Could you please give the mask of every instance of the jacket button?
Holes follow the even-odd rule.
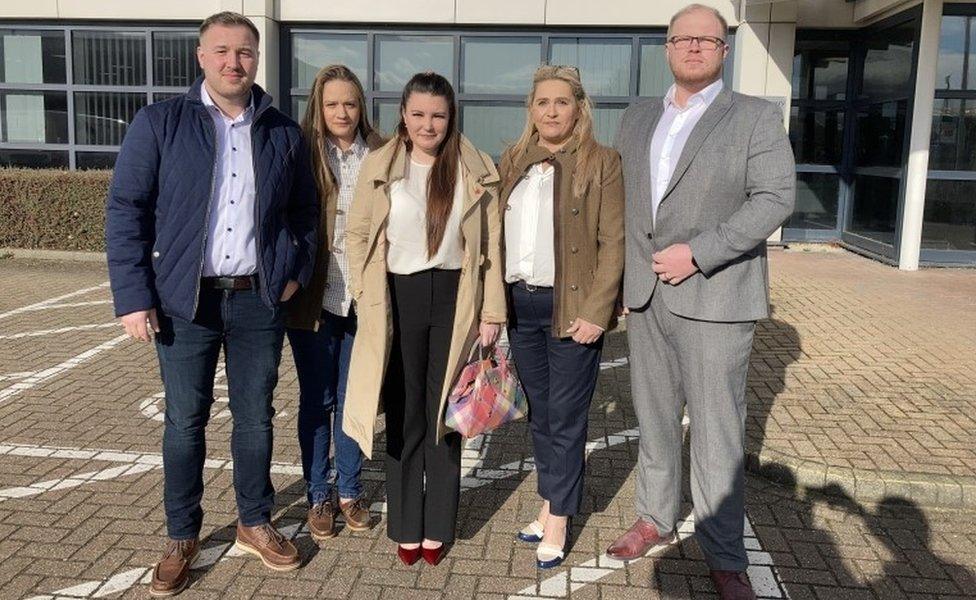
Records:
[[[571,246],[571,253],[576,254],[578,251],[578,247],[573,246],[572,248]]]
[[[159,251],[154,251],[152,254],[154,258],[155,256],[157,259],[160,255]]]
[[[572,291],[576,291],[578,290],[578,286],[575,284],[574,284],[570,286],[570,288]]]
[[[574,216],[579,214],[579,208],[575,208],[575,206],[571,211]]]
[[[647,235],[647,239],[653,239],[653,234],[650,232],[649,232],[645,235]]]

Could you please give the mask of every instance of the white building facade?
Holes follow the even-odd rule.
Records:
[[[631,102],[663,94],[671,83],[663,49],[669,17],[689,2],[672,0],[390,0],[320,2],[309,0],[5,0],[0,5],[0,166],[111,168],[129,120],[141,106],[181,93],[200,74],[195,60],[196,26],[211,13],[230,9],[250,17],[261,33],[259,83],[273,94],[279,107],[298,121],[317,68],[336,61],[349,65],[363,81],[373,119],[382,131],[394,127],[401,86],[414,72],[431,69],[449,77],[457,90],[463,132],[496,158],[524,124],[523,101],[534,69],[542,62],[577,65],[596,104],[596,133],[605,143],[612,139],[621,113]],[[798,163],[797,211],[782,230],[783,241],[836,242],[912,271],[922,264],[976,264],[976,3],[940,0],[706,0],[730,21],[732,50],[725,79],[736,90],[781,103]]]

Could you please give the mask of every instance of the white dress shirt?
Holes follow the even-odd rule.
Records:
[[[675,86],[671,86],[664,99],[664,110],[653,135],[649,157],[652,187],[652,216],[656,222],[657,210],[669,185],[682,151],[694,128],[708,108],[723,89],[723,83],[721,78],[689,98],[683,109],[674,102]]]
[[[345,252],[345,234],[347,217],[361,165],[368,152],[368,147],[362,137],[358,135],[349,150],[343,151],[327,138],[325,142],[328,161],[338,192],[332,244],[329,254],[329,261],[325,291],[323,298],[323,308],[333,314],[340,316],[348,316],[352,300],[348,285],[348,264]]]
[[[422,165],[409,159],[405,177],[392,183],[390,195],[391,204],[387,227],[387,270],[392,273],[406,275],[433,268],[444,269],[461,269],[463,254],[460,225],[463,199],[463,174],[459,168],[452,209],[437,253],[428,259],[426,218],[427,212],[427,184],[432,165]]]
[[[550,287],[554,285],[555,270],[554,249],[554,221],[553,206],[554,184],[554,168],[544,163],[538,163],[531,166],[510,194],[505,214],[506,281],[510,283],[522,280],[531,285]]]
[[[255,235],[255,178],[252,159],[251,133],[254,111],[253,95],[248,106],[237,118],[230,118],[219,109],[207,92],[206,85],[201,85],[201,100],[214,121],[216,134],[216,152],[213,177],[213,185],[203,270],[203,276],[241,276],[254,274],[257,269],[257,257]]]

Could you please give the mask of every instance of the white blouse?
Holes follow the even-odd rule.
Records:
[[[537,163],[531,167],[511,192],[505,212],[506,281],[510,283],[521,280],[531,285],[553,287],[555,278],[553,197],[554,193],[554,168],[544,163]]]
[[[452,208],[441,243],[436,254],[428,259],[426,215],[427,211],[427,185],[432,165],[423,165],[409,159],[405,176],[391,185],[390,200],[391,204],[386,234],[388,243],[386,262],[388,272],[406,275],[433,268],[444,269],[460,269],[463,257],[463,251],[460,225],[463,200],[463,175],[459,167]]]

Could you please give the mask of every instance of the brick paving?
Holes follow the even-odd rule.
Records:
[[[973,418],[976,399],[976,271],[933,270],[907,274],[846,253],[775,252],[771,256],[773,319],[760,324],[750,376],[749,446],[754,470],[747,481],[748,533],[753,578],[763,598],[826,599],[950,599],[972,597],[976,588],[976,503],[965,504],[964,487],[976,468]],[[152,347],[118,339],[117,327],[93,328],[113,321],[101,265],[0,259],[0,538],[0,598],[144,598],[146,569],[156,560],[164,535],[159,460],[162,399]],[[512,535],[537,510],[526,427],[516,423],[466,449],[458,541],[439,568],[400,566],[380,526],[362,534],[345,531],[319,549],[299,527],[304,511],[295,427],[297,384],[289,353],[285,353],[277,399],[274,481],[278,491],[275,521],[294,537],[306,561],[302,570],[277,574],[229,550],[236,519],[228,447],[230,423],[218,397],[208,435],[204,544],[207,549],[185,598],[587,598],[714,598],[690,522],[682,527],[682,541],[661,555],[625,565],[601,558],[602,550],[632,519],[636,449],[624,331],[610,336],[596,398],[590,411],[590,452],[583,514],[574,522],[575,544],[563,568],[541,574],[534,567],[532,549],[513,541]],[[366,495],[378,513],[383,507],[382,464],[373,460],[365,465]]]

